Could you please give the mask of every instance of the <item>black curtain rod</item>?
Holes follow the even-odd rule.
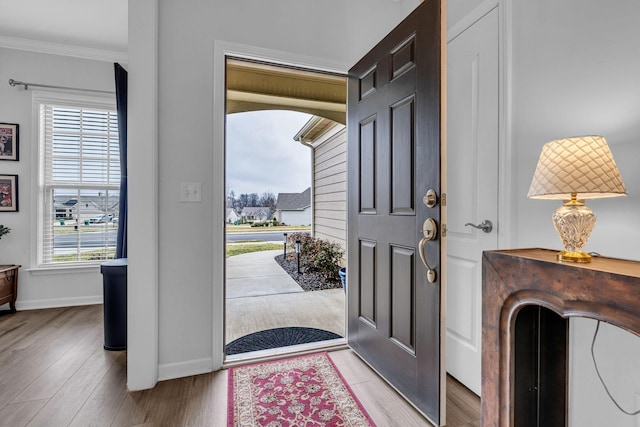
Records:
[[[37,87],[55,89],[60,89],[78,91],[98,93],[109,94],[116,94],[112,91],[108,91],[91,89],[77,88],[60,86],[40,84],[17,81],[13,79],[9,79],[8,84],[13,87],[18,86],[23,86],[26,91],[30,87]]]

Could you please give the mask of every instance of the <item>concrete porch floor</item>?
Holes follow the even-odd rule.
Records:
[[[310,327],[327,330],[345,337],[345,297],[343,288],[318,291],[305,292],[273,259],[283,251],[275,250],[237,255],[226,259],[226,343],[253,332],[274,328],[292,326]]]

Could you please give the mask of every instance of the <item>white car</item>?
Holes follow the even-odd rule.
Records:
[[[104,223],[107,218],[110,223],[113,219],[113,214],[109,214],[108,216],[104,214],[100,214],[89,219],[90,224],[95,224]]]

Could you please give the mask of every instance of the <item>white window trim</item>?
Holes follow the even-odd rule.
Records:
[[[42,250],[42,225],[40,219],[43,214],[43,207],[40,186],[41,175],[40,166],[40,105],[45,104],[60,104],[79,108],[116,109],[116,100],[114,95],[106,94],[95,94],[89,95],[53,90],[48,91],[34,90],[32,94],[32,142],[31,169],[32,173],[30,186],[31,194],[30,200],[31,204],[31,224],[36,226],[31,228],[31,251],[30,268],[25,269],[35,274],[60,271],[80,273],[94,271],[102,261],[75,263],[66,263],[62,265],[49,264],[39,265],[39,254]]]

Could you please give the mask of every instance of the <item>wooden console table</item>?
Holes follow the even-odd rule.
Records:
[[[640,262],[594,256],[592,263],[578,264],[556,261],[557,251],[541,249],[518,249],[483,252],[482,396],[482,426],[505,426],[534,425],[542,419],[545,426],[563,426],[567,424],[566,369],[567,322],[569,317],[586,317],[607,322],[640,336]],[[517,393],[518,386],[516,371],[521,364],[518,346],[518,321],[524,325],[525,334],[542,325],[549,325],[544,333],[539,333],[538,339],[543,351],[537,348],[538,367],[542,366],[545,389],[559,391],[565,399],[554,397],[549,409],[544,405],[545,399],[539,397],[534,421],[520,416],[521,422],[513,422],[518,419],[517,410],[528,407],[526,399]],[[537,316],[530,324],[518,315],[533,307],[538,307],[551,313],[551,323]],[[528,386],[530,390],[541,393],[535,386]],[[538,360],[547,353],[546,360]],[[561,321],[553,320],[554,315]]]
[[[9,303],[10,305],[10,311],[14,314],[16,311],[15,303],[17,297],[18,275],[18,271],[21,266],[19,265],[0,265],[0,306]]]

